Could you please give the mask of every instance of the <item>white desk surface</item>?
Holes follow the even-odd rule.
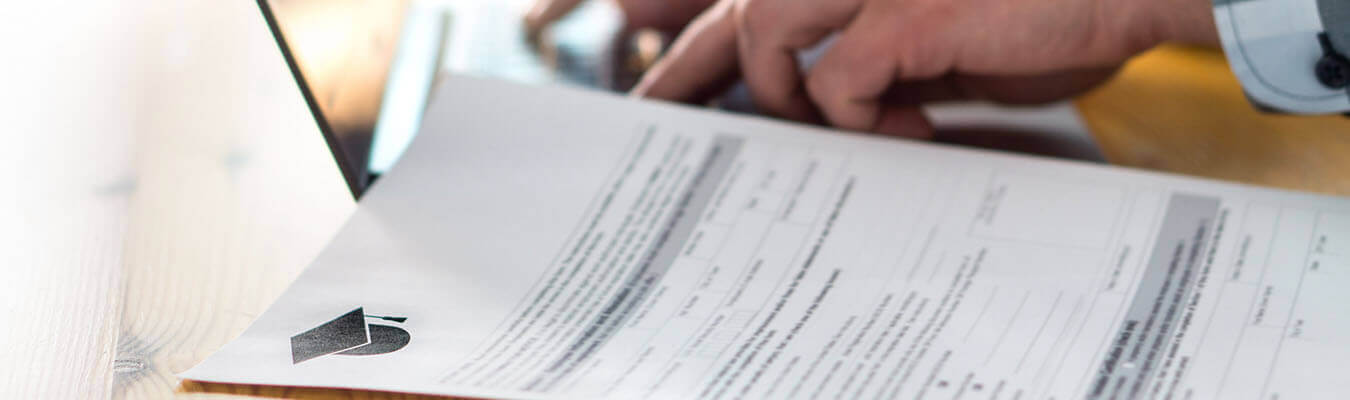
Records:
[[[0,18],[0,113],[6,145],[0,148],[0,169],[5,185],[0,200],[0,248],[6,263],[0,283],[0,303],[6,319],[0,326],[0,398],[140,398],[169,396],[180,385],[172,373],[184,370],[239,333],[293,278],[355,207],[253,1],[184,0],[171,2],[129,1],[24,2],[8,6]]]

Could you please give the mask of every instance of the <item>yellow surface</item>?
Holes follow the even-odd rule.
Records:
[[[1263,114],[1250,106],[1220,52],[1216,50],[1178,47],[1163,47],[1141,56],[1129,63],[1120,74],[1106,85],[1078,100],[1077,105],[1110,162],[1116,164],[1267,186],[1340,195],[1350,195],[1350,118],[1339,116],[1298,116]]]

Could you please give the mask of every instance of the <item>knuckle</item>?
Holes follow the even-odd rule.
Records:
[[[814,99],[820,100],[824,99],[823,95],[826,94],[825,85],[826,87],[823,76],[819,71],[813,71],[813,73],[807,75],[804,84],[808,95]]]
[[[753,101],[759,106],[774,111],[782,110],[785,106],[787,102],[785,92],[775,85],[766,83],[762,83],[757,85],[751,85],[749,89]]]
[[[887,56],[892,58],[890,64],[894,65],[896,74],[912,79],[918,79],[931,78],[945,73],[951,63],[943,54],[929,51],[929,47],[919,41],[907,41],[902,45],[897,47]]]
[[[758,110],[766,113],[769,115],[777,117],[782,117],[785,110],[784,104],[782,101],[771,96],[759,95],[753,95],[753,93],[751,98],[752,102]]]
[[[786,110],[789,104],[790,91],[783,88],[780,82],[772,82],[761,79],[750,79],[746,81],[751,99],[756,106],[764,109],[774,114],[780,114]]]
[[[827,70],[816,69],[806,76],[804,85],[808,96],[820,107],[824,109],[829,109],[834,107],[841,92],[838,88],[838,82],[842,74],[834,73]]]

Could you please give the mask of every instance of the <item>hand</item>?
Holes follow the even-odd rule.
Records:
[[[840,128],[912,137],[931,137],[932,128],[917,106],[925,102],[961,99],[977,99],[1021,104],[1049,102],[1078,94],[1102,82],[1129,57],[1169,39],[1214,45],[1218,42],[1209,0],[723,0],[698,17],[633,91],[637,95],[686,102],[701,102],[717,94],[739,76],[747,85],[758,110],[780,117],[807,122],[827,122]],[[830,35],[837,35],[821,59],[806,72],[800,72],[796,52],[812,47]]]

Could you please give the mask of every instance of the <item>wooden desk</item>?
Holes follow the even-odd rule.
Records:
[[[254,2],[202,0],[166,2],[134,1],[31,2],[13,5],[5,15],[22,16],[0,25],[0,106],[7,146],[0,146],[0,170],[7,188],[0,198],[0,254],[5,254],[5,277],[0,279],[0,309],[5,310],[0,334],[0,399],[162,398],[174,395],[180,383],[172,374],[187,369],[243,330],[286,286],[332,235],[355,206]]]
[[[1222,54],[1216,50],[1178,47],[1162,47],[1135,59],[1113,81],[1078,100],[1077,105],[1110,162],[1114,164],[1281,188],[1350,196],[1350,118],[1339,116],[1312,117],[1264,114],[1253,109],[1247,102],[1235,77],[1229,70]]]
[[[0,213],[9,276],[0,295],[7,320],[0,329],[0,398],[207,397],[230,393],[270,397],[329,398],[419,398],[385,393],[182,383],[172,374],[187,369],[244,330],[323,246],[353,208],[340,177],[298,96],[251,2],[188,0],[169,3],[134,1],[112,5],[29,2],[22,11],[35,22],[0,26],[9,62],[0,64],[0,111],[19,144],[0,149],[0,167],[11,186]],[[1350,195],[1350,121],[1338,117],[1310,118],[1264,116],[1251,110],[1216,53],[1170,48],[1135,60],[1115,81],[1078,102],[1114,163],[1281,187]],[[45,23],[64,26],[42,42],[28,42]]]

